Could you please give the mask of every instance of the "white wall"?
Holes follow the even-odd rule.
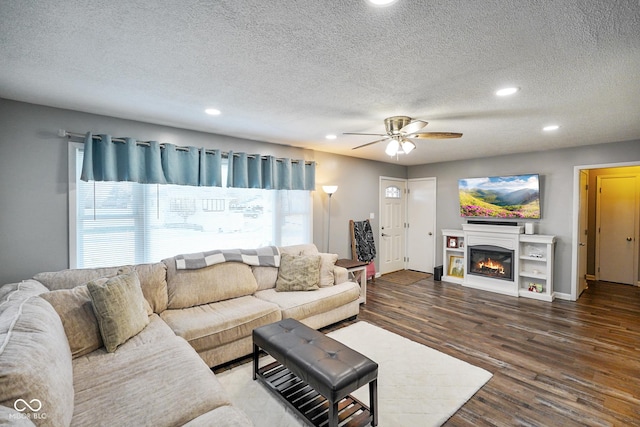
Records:
[[[0,284],[26,279],[41,271],[53,271],[68,268],[68,175],[67,160],[68,140],[57,136],[57,129],[83,133],[87,131],[186,145],[263,154],[317,161],[316,179],[318,191],[314,191],[314,243],[323,251],[325,247],[326,231],[326,197],[320,186],[331,182],[340,186],[332,202],[331,249],[341,257],[350,258],[348,231],[348,220],[352,218],[367,218],[370,212],[377,212],[378,176],[382,175],[406,178],[407,167],[363,160],[279,145],[144,123],[0,99]]]
[[[409,167],[408,178],[437,177],[437,229],[439,234],[442,228],[461,228],[461,224],[466,221],[459,216],[458,179],[463,178],[530,173],[539,173],[541,178],[541,203],[542,219],[538,222],[536,233],[556,235],[558,239],[556,246],[554,288],[556,292],[571,294],[571,252],[573,208],[573,194],[574,166],[581,165],[630,162],[640,160],[640,141],[629,141],[547,151],[424,165]],[[442,238],[438,240],[437,257],[437,265],[442,264]]]

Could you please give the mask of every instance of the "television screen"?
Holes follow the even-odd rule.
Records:
[[[462,217],[470,217],[504,219],[540,219],[540,201],[539,174],[529,174],[527,175],[505,176],[478,178],[460,179],[459,186],[460,213]]]

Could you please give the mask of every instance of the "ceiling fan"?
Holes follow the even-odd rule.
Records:
[[[412,139],[441,139],[458,138],[462,137],[462,133],[444,132],[418,132],[428,124],[428,122],[411,118],[407,116],[394,116],[384,119],[386,134],[354,133],[343,133],[346,135],[360,135],[383,136],[384,138],[373,141],[353,148],[354,150],[385,141],[389,141],[385,150],[387,155],[392,156],[402,153],[409,154],[416,146]]]

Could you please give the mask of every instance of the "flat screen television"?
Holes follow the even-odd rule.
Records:
[[[465,218],[480,218],[501,220],[506,219],[540,219],[541,216],[539,174],[522,175],[459,179],[460,215]]]

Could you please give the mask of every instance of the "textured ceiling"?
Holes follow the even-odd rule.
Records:
[[[400,0],[388,7],[373,7],[363,0],[102,1],[0,0],[0,97],[88,112],[409,165],[527,151],[640,139],[640,3],[636,0],[547,0],[423,1]],[[351,149],[374,139],[366,136],[342,136],[342,132],[383,132],[383,118],[393,115],[406,115],[430,122],[425,131],[464,132],[460,140],[421,140],[413,153],[395,158],[386,157],[382,143],[357,150]],[[504,86],[519,86],[521,92],[509,98],[497,98],[493,92]],[[202,113],[206,107],[219,108],[223,114],[213,118]],[[554,123],[562,127],[554,133],[542,132],[542,126]],[[339,135],[335,141],[324,139],[329,132]]]

